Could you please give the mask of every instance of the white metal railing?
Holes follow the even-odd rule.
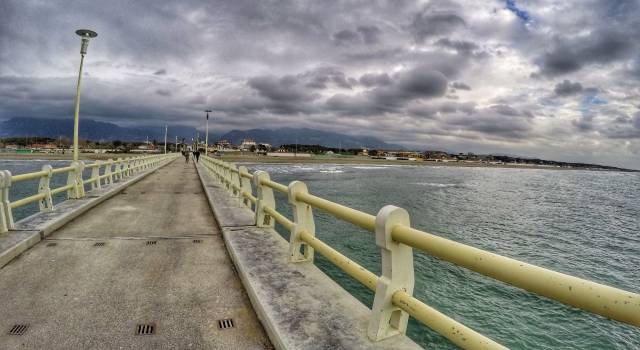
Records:
[[[59,168],[53,168],[49,165],[44,165],[40,171],[16,175],[12,175],[9,170],[0,170],[0,233],[5,232],[15,227],[13,209],[27,205],[38,201],[39,211],[49,211],[54,209],[53,196],[59,193],[67,192],[67,199],[77,199],[85,197],[85,185],[90,185],[90,190],[101,189],[103,185],[107,185],[120,181],[141,171],[156,167],[175,158],[178,154],[163,154],[155,155],[121,158],[115,160],[99,161],[86,165],[82,162],[72,162],[70,166]],[[36,194],[11,201],[11,189],[13,184],[20,182],[40,179]],[[51,180],[53,176],[60,174],[67,174],[66,184],[56,188],[51,188]],[[82,178],[84,169],[91,169],[90,177],[86,179]]]
[[[408,317],[413,317],[464,349],[505,349],[505,347],[452,319],[413,297],[414,274],[412,249],[416,248],[423,252],[503,282],[560,302],[628,324],[640,327],[640,295],[546,269],[446,239],[411,227],[408,213],[404,209],[388,205],[382,208],[375,216],[344,206],[310,194],[305,184],[297,180],[286,186],[270,180],[269,174],[260,170],[250,174],[245,168],[204,155],[203,162],[208,174],[219,181],[229,192],[254,213],[256,227],[274,227],[276,222],[290,231],[290,262],[312,262],[316,250],[339,268],[375,293],[368,333],[369,338],[376,341],[406,332]],[[380,247],[382,262],[382,275],[378,276],[348,258],[315,237],[313,208],[319,209],[337,218],[349,222],[375,234],[376,244]],[[274,192],[284,194],[292,206],[294,221],[290,220],[276,210]]]

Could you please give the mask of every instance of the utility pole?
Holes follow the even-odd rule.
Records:
[[[168,127],[169,126],[165,125],[165,129],[164,142],[164,154],[168,153],[167,152],[167,135]]]
[[[178,136],[175,136],[175,145],[174,149],[175,147],[175,152],[178,152]]]
[[[73,158],[74,162],[77,162],[79,157],[78,156],[79,150],[78,146],[79,130],[79,117],[80,95],[80,87],[81,79],[83,68],[83,63],[85,55],[86,54],[89,41],[89,39],[97,37],[97,33],[93,31],[85,29],[76,30],[76,34],[81,37],[81,58],[78,78],[77,83],[75,102],[74,125],[74,145]]]

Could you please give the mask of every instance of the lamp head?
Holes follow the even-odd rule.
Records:
[[[76,34],[84,38],[92,38],[97,37],[97,33],[91,30],[85,29],[80,29],[75,31]]]
[[[81,45],[81,55],[85,55],[87,51],[87,47],[89,42],[89,39],[97,37],[97,33],[93,31],[86,29],[78,29],[80,30],[76,30],[76,34],[80,36],[82,38]]]

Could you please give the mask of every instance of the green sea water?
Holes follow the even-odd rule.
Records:
[[[382,206],[391,204],[404,208],[410,213],[412,226],[466,244],[530,263],[634,292],[640,292],[640,173],[549,170],[407,166],[331,165],[280,165],[248,164],[251,170],[266,170],[275,181],[286,184],[294,180],[304,181],[313,194],[375,215]],[[512,349],[640,349],[640,329],[603,318],[529,293],[419,252],[414,251],[416,285],[414,295],[422,301],[471,328]],[[323,241],[376,274],[380,274],[380,256],[373,234],[315,210],[316,235]],[[374,294],[317,254],[316,265],[370,308]],[[426,349],[457,349],[448,340],[412,319],[407,334]],[[277,197],[278,210],[291,218],[291,212],[285,197]],[[278,231],[288,240],[287,230],[277,226]]]
[[[412,226],[463,243],[555,270],[638,293],[640,289],[640,173],[515,169],[431,167],[417,166],[320,165],[285,165],[247,164],[251,170],[267,170],[273,179],[284,184],[294,180],[303,180],[313,194],[373,214],[386,204],[404,207],[411,215]],[[417,298],[471,328],[513,349],[640,349],[640,329],[609,320],[529,293],[421,253],[414,252],[416,284],[414,294]],[[380,274],[380,256],[372,234],[315,210],[316,235],[322,240],[376,274]],[[370,308],[374,294],[339,270],[320,255],[316,255],[316,265]],[[412,319],[407,334],[426,349],[457,349],[449,341]],[[55,167],[66,166],[68,161],[3,161],[0,169],[8,169],[16,174],[38,170],[49,162]],[[13,199],[35,194],[37,180],[16,184],[12,189]],[[36,204],[14,210],[18,220],[36,212]],[[284,197],[277,195],[278,210],[291,218],[291,211]],[[52,179],[52,186],[64,185],[67,177],[60,175]],[[287,239],[287,231],[277,226],[278,231]],[[55,200],[64,201],[64,193]]]

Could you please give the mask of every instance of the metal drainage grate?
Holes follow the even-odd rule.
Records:
[[[8,333],[10,335],[22,335],[26,332],[29,327],[29,325],[23,324],[18,324],[12,326]]]
[[[136,327],[136,335],[153,335],[155,332],[155,325],[151,324],[138,324]]]
[[[45,245],[48,247],[52,247],[57,246],[57,242],[50,242]]]
[[[102,247],[106,245],[106,243],[104,242],[97,242],[92,246],[98,247]]]
[[[219,323],[219,328],[221,329],[225,329],[234,328],[234,323],[233,319],[223,319],[218,321]]]
[[[191,242],[196,243],[202,243],[202,240],[198,239],[195,239]]]
[[[153,240],[155,241],[148,241],[147,240],[146,245],[156,245],[157,241]]]

